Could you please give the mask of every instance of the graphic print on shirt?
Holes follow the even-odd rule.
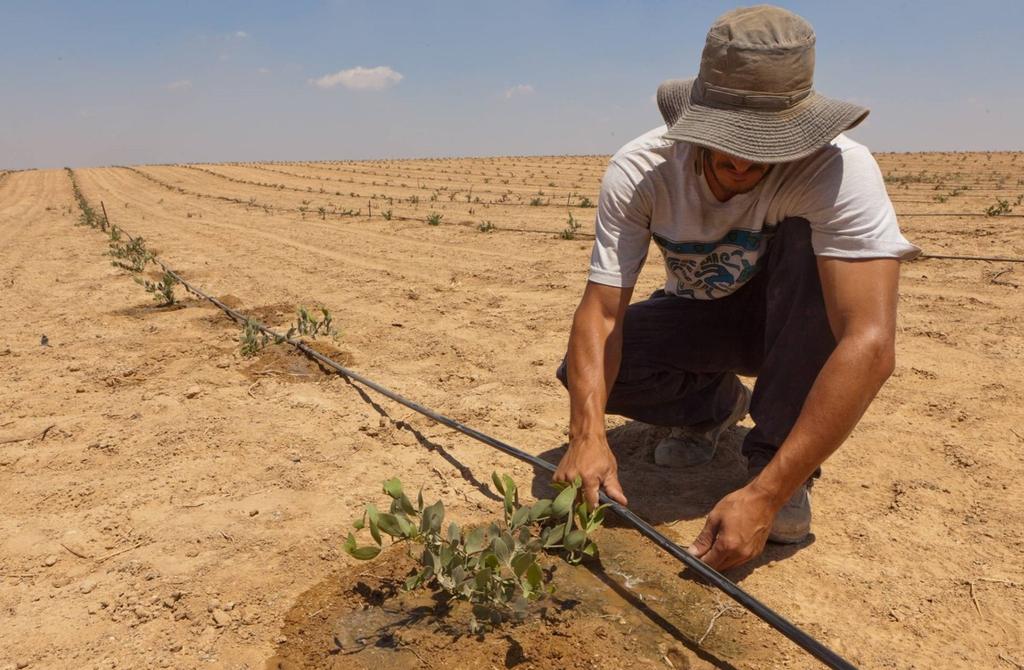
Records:
[[[770,231],[754,231],[735,229],[729,231],[721,240],[710,242],[675,242],[654,232],[652,236],[664,256],[671,279],[665,291],[681,297],[701,299],[715,299],[731,294],[756,274],[765,244],[770,235]]]

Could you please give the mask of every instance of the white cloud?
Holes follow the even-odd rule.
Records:
[[[234,32],[233,37],[237,39],[245,39],[249,37],[249,35],[247,32],[239,30],[239,31]]]
[[[164,85],[165,90],[187,90],[191,89],[192,85],[191,81],[187,79],[180,80],[174,81]]]
[[[508,89],[504,93],[504,98],[509,99],[516,96],[530,95],[534,93],[534,87],[529,84],[519,84]]]
[[[261,67],[257,69],[257,73],[262,75],[266,75],[271,73],[271,69],[266,67]]]
[[[316,79],[309,80],[311,84],[324,89],[328,89],[340,85],[353,90],[382,90],[396,85],[405,77],[388,66],[380,66],[369,68],[358,66],[353,68],[326,75]]]

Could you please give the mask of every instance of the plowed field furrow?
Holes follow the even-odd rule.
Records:
[[[260,295],[263,305],[282,302],[311,304],[323,302],[353,324],[345,327],[345,342],[369,344],[378,340],[381,326],[391,330],[386,347],[377,347],[373,358],[364,362],[373,370],[389,373],[395,356],[405,359],[411,378],[442,375],[449,354],[475,364],[477,378],[497,374],[490,362],[497,351],[516,349],[533,340],[538,323],[563,323],[572,312],[572,300],[546,289],[540,278],[514,287],[500,281],[500,273],[512,271],[507,258],[500,270],[486,257],[473,253],[443,256],[444,242],[435,242],[434,257],[422,258],[423,241],[369,239],[356,227],[331,230],[330,224],[309,225],[257,213],[241,214],[226,204],[190,201],[186,196],[150,188],[145,180],[124,170],[79,171],[83,191],[91,199],[112,201],[124,227],[142,236],[188,276],[204,286],[211,270],[222,279],[209,289],[241,296],[250,305],[250,295]],[[410,308],[455,318],[461,328],[436,330],[426,322],[410,328],[406,316]],[[492,280],[495,289],[464,291],[459,286],[471,276],[474,282]],[[542,358],[565,344],[560,338],[546,341],[544,351],[522,355]],[[402,245],[413,248],[395,266],[373,260],[404,255]],[[465,386],[466,381],[455,380],[453,389]],[[261,271],[266,267],[278,268],[274,273]],[[584,259],[585,250],[573,245]]]
[[[358,184],[366,186],[378,186],[387,183],[429,192],[439,188],[448,191],[458,190],[464,192],[472,186],[474,194],[498,196],[509,191],[523,195],[534,195],[539,189],[549,193],[554,188],[564,197],[571,192],[581,195],[596,196],[602,175],[581,177],[558,175],[542,181],[513,180],[507,177],[487,175],[477,173],[442,175],[435,173],[390,173],[386,170],[376,171],[359,171],[336,168],[314,163],[290,166],[250,165],[240,166],[276,174],[291,175],[307,175],[329,183]]]
[[[536,207],[543,213],[545,208],[557,207],[560,215],[567,210],[586,216],[588,208],[577,207],[582,197],[567,192],[553,193],[550,188],[543,196],[532,193],[508,195],[503,202],[501,194],[468,189],[467,185],[442,191],[426,190],[397,183],[384,183],[372,184],[365,182],[326,183],[297,174],[287,175],[277,172],[268,172],[252,167],[226,166],[181,166],[182,168],[200,171],[216,179],[222,179],[249,187],[301,193],[312,214],[316,214],[316,206],[326,198],[333,204],[340,202],[342,208],[357,210],[365,214],[371,206],[378,217],[384,209],[390,209],[397,214],[423,219],[427,213],[443,207],[461,213],[461,222],[472,223],[485,215],[497,218],[507,215],[516,218],[536,218],[521,208]],[[533,198],[539,198],[546,204],[530,205]],[[418,198],[419,203],[414,209],[409,203]],[[596,202],[596,194],[590,194],[590,202]],[[471,202],[466,201],[467,195],[471,196]],[[567,208],[566,202],[573,203]]]
[[[555,236],[567,226],[570,212],[578,223],[593,219],[595,209],[589,208],[563,208],[552,205],[524,207],[502,204],[489,205],[440,200],[436,202],[422,199],[417,203],[402,202],[399,195],[390,203],[386,192],[374,202],[366,195],[351,196],[346,190],[339,196],[325,189],[324,193],[291,186],[281,189],[273,183],[253,182],[201,169],[176,166],[148,166],[138,171],[171,188],[182,188],[191,195],[213,198],[257,208],[268,206],[294,212],[309,218],[319,217],[318,208],[325,207],[325,216],[333,218],[360,217],[372,206],[374,216],[382,218],[384,210],[391,210],[395,219],[424,221],[432,214],[441,214],[440,227],[460,226],[476,230],[480,223],[496,219],[512,222],[500,226],[499,232],[527,233],[542,236]],[[593,235],[582,231],[578,235],[585,237]]]

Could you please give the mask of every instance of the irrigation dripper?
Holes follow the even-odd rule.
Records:
[[[600,502],[607,505],[626,522],[662,549],[825,665],[835,670],[857,670],[854,665],[742,589],[736,584],[683,549],[630,510],[600,493]],[[557,469],[554,464],[521,450],[407,398],[343,366],[299,340],[287,337],[249,318],[193,285],[154,255],[151,260],[173,277],[190,293],[213,304],[238,323],[249,323],[278,342],[290,344],[308,357],[333,370],[346,379],[361,384],[392,400],[437,422],[522,461],[553,473]],[[123,229],[119,228],[130,240],[134,238]]]

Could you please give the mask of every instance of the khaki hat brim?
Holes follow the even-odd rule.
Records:
[[[780,163],[800,160],[830,143],[839,134],[859,124],[869,113],[868,109],[858,105],[829,98],[814,92],[791,108],[779,110],[747,109],[701,102],[694,93],[694,79],[665,81],[658,89],[657,103],[668,127],[665,139],[690,142],[758,163]]]

